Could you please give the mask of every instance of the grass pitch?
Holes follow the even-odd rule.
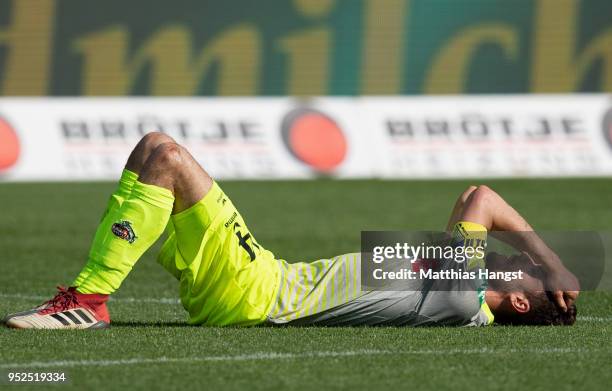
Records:
[[[8,371],[64,371],[70,380],[65,388],[150,389],[266,390],[273,389],[486,389],[607,389],[612,382],[612,293],[584,292],[578,301],[579,320],[574,327],[497,327],[465,329],[445,328],[210,328],[186,326],[186,314],[177,302],[177,282],[154,262],[154,248],[143,257],[110,303],[112,329],[99,331],[27,331],[0,329],[0,374],[5,377]],[[260,243],[287,260],[310,260],[359,250],[360,230],[443,229],[455,197],[469,184],[464,181],[320,181],[286,182],[230,182],[221,184],[239,209]],[[114,184],[64,184],[0,184],[0,315],[33,306],[54,295],[54,285],[70,283],[84,262],[91,238]],[[486,182],[507,198],[539,230],[612,230],[612,179],[571,180],[510,180]]]

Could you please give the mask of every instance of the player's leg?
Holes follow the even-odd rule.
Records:
[[[173,210],[179,212],[203,197],[212,185],[212,180],[188,154],[175,143],[164,143],[157,146],[149,155],[141,170],[139,180],[134,183],[130,194],[119,206],[110,208],[104,219],[113,223],[99,234],[95,236],[90,253],[88,272],[76,289],[63,290],[44,306],[9,318],[6,324],[13,327],[30,328],[75,328],[106,327],[110,321],[105,306],[106,297],[118,288],[140,256],[153,244],[163,231]],[[177,201],[175,208],[175,195]]]
[[[171,162],[160,166],[154,165],[148,166],[141,172],[141,181],[157,184],[173,190],[176,198],[171,221],[175,231],[167,243],[172,244],[166,253],[166,244],[157,260],[179,280],[181,301],[190,316],[189,323],[212,325],[254,325],[265,321],[276,297],[279,279],[279,265],[273,254],[256,241],[239,211],[217,183],[213,181],[184,148],[176,145],[166,145],[164,154]],[[179,166],[181,170],[167,170],[163,168],[174,165]],[[155,159],[156,151],[150,159]]]
[[[117,188],[110,198],[106,209],[103,215],[100,223],[96,231],[93,242],[99,241],[100,237],[110,230],[112,226],[115,222],[108,218],[109,213],[113,212],[121,206],[126,198],[130,195],[133,187],[145,163],[155,148],[162,144],[175,141],[171,137],[159,132],[150,132],[142,138],[131,152],[123,171]],[[73,286],[80,286],[90,273],[91,273],[94,263],[88,261],[73,283]],[[88,259],[93,259],[92,254],[89,254]]]
[[[138,143],[131,152],[124,168],[139,175],[148,159],[155,149],[162,144],[169,143],[176,143],[172,137],[160,132],[152,132],[145,135]]]
[[[172,213],[179,213],[203,198],[212,185],[212,180],[183,147],[173,142],[169,142],[158,145],[149,155],[146,161],[142,166],[138,180],[134,185],[131,194],[118,209],[108,215],[110,227],[93,241],[90,261],[92,272],[78,284],[77,290],[82,293],[112,294],[118,288],[140,256],[156,241],[163,232]]]

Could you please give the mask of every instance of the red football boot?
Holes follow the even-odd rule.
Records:
[[[31,310],[8,315],[4,320],[6,327],[26,329],[98,329],[110,327],[110,319],[106,303],[109,295],[91,294],[84,294],[77,292],[75,287],[66,288],[58,286],[58,292],[54,298]]]

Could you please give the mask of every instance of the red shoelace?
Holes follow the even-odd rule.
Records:
[[[43,314],[58,312],[64,311],[74,305],[74,306],[78,305],[78,302],[76,294],[76,290],[74,287],[66,288],[62,286],[57,286],[58,293],[50,300],[42,304],[46,306],[40,313]]]

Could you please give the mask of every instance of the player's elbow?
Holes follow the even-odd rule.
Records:
[[[465,205],[468,199],[471,195],[478,187],[474,185],[470,185],[461,195],[459,198],[459,202],[461,206]]]
[[[469,196],[471,203],[478,205],[489,205],[497,195],[491,188],[485,185],[479,185],[473,190]]]

